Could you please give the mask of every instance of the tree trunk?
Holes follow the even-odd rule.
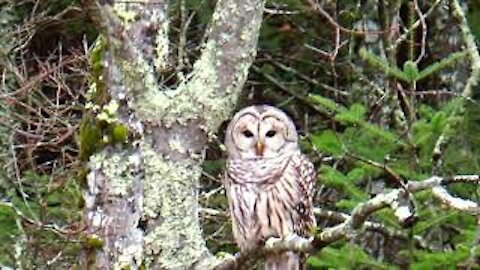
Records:
[[[165,67],[168,51],[168,20],[167,13],[168,1],[135,1],[109,4],[110,1],[88,1],[92,17],[102,30],[106,41],[98,45],[92,54],[92,96],[97,97],[90,118],[85,120],[80,137],[81,149],[92,148],[92,141],[86,140],[87,134],[97,134],[102,149],[91,155],[88,161],[87,189],[85,193],[85,215],[90,245],[86,250],[82,264],[104,269],[129,267],[135,269],[143,265],[151,269],[205,269],[214,267],[217,261],[208,251],[203,240],[199,221],[197,192],[206,142],[216,131],[220,124],[228,118],[240,93],[255,55],[264,2],[260,0],[219,0],[214,12],[200,58],[196,61],[192,72],[184,77],[175,89],[162,84],[158,71]],[[95,75],[96,66],[100,71]]]

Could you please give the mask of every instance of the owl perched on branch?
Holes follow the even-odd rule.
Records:
[[[315,181],[315,171],[313,165],[305,156],[301,154],[298,145],[298,136],[293,122],[285,113],[278,109],[267,105],[245,107],[235,115],[227,128],[225,142],[228,154],[227,168],[224,182],[228,198],[233,227],[233,234],[236,242],[242,251],[257,249],[270,237],[283,237],[294,233],[304,237],[309,237],[311,229],[315,224],[315,219],[313,213],[312,198]],[[282,254],[270,254],[265,259],[265,270],[288,270],[305,269],[305,255],[286,252]]]

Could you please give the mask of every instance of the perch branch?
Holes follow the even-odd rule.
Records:
[[[365,229],[370,231],[382,233],[380,234],[390,237],[404,240],[408,240],[410,236],[404,231],[394,228],[386,226],[381,223],[369,221],[365,221],[364,226]],[[314,211],[316,217],[320,219],[326,219],[332,221],[343,222],[352,216],[341,212],[340,212],[315,208]],[[434,250],[434,247],[430,246],[422,236],[418,235],[414,235],[413,239],[417,245],[425,249]]]
[[[394,189],[389,192],[380,194],[373,198],[356,206],[353,210],[351,215],[341,214],[335,213],[343,222],[333,227],[327,228],[316,234],[314,238],[310,239],[306,239],[295,235],[290,235],[282,239],[276,238],[271,238],[266,241],[265,245],[258,250],[254,250],[245,252],[241,252],[226,258],[214,270],[237,269],[245,267],[246,263],[252,264],[256,261],[265,256],[265,254],[286,251],[309,252],[320,249],[338,240],[355,236],[356,232],[364,227],[375,226],[375,223],[371,223],[366,220],[374,213],[386,207],[390,207],[394,212],[401,223],[415,215],[406,204],[405,196],[408,192],[413,193],[425,190],[431,189],[434,196],[447,206],[474,215],[478,215],[480,211],[479,205],[469,200],[453,197],[447,191],[442,185],[457,183],[461,183],[480,184],[480,175],[458,175],[451,177],[443,177],[433,176],[422,181],[408,181],[406,184],[406,192],[403,188]],[[323,210],[316,210],[318,215]]]

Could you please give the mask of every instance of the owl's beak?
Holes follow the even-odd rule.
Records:
[[[263,156],[264,148],[264,144],[261,142],[257,142],[256,147],[256,154],[259,156]]]

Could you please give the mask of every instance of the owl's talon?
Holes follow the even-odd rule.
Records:
[[[277,244],[278,243],[282,241],[282,238],[272,237],[270,237],[270,239],[269,237],[265,243],[265,248],[268,249],[273,249]]]
[[[347,240],[351,240],[356,238],[358,234],[358,230],[356,230],[350,226],[349,225],[347,229],[346,227],[346,232],[345,237]]]
[[[221,259],[230,260],[234,260],[235,258],[235,256],[227,252],[218,252],[217,254],[216,252],[216,257]]]

